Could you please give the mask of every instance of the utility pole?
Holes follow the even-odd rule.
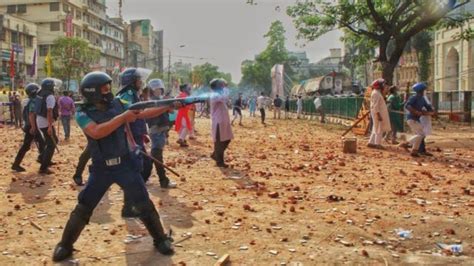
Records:
[[[169,49],[168,53],[169,51],[168,66],[168,86],[171,90],[172,89],[171,82],[171,52]]]

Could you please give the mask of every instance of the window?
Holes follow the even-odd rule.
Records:
[[[50,31],[60,31],[60,22],[51,22],[50,25]]]
[[[67,13],[71,10],[69,10],[69,6],[65,4],[63,4],[63,10],[66,14]]]
[[[59,11],[60,6],[59,3],[60,2],[52,2],[54,3],[50,3],[50,11]]]
[[[18,37],[18,35],[16,31],[11,31],[11,42],[13,43],[17,43],[19,42]]]
[[[39,45],[39,56],[47,56],[49,47],[48,45]]]
[[[26,40],[26,46],[29,47],[33,47],[33,37],[31,36],[25,36]]]
[[[16,13],[16,5],[8,5],[7,8],[7,13],[11,14],[12,13]]]
[[[18,5],[17,8],[17,13],[25,13],[27,12],[27,8],[26,4],[21,4],[23,5]]]

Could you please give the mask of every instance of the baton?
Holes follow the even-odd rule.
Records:
[[[157,159],[151,155],[145,152],[140,149],[138,149],[139,153],[144,154],[142,155],[146,156],[155,162],[162,166],[166,169],[177,176],[180,177],[180,175],[171,168],[166,165],[162,162]],[[136,149],[137,145],[131,133],[130,123],[125,123],[126,129],[125,131],[128,139],[132,146]]]

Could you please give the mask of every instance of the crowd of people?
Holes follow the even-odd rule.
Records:
[[[91,161],[87,183],[78,196],[78,202],[65,226],[61,240],[54,249],[53,261],[62,261],[73,254],[73,245],[88,222],[95,208],[110,186],[116,182],[122,189],[125,197],[121,216],[140,218],[152,237],[154,245],[160,253],[167,255],[174,253],[171,237],[165,233],[157,211],[149,196],[145,184],[149,179],[154,165],[162,189],[176,188],[177,184],[168,178],[164,158],[165,147],[172,127],[177,132],[179,148],[189,147],[187,140],[196,138],[194,123],[197,108],[194,103],[187,104],[184,100],[191,96],[191,86],[184,84],[179,87],[180,93],[175,100],[168,101],[171,97],[165,94],[164,82],[159,79],[146,80],[146,76],[136,68],[129,68],[120,73],[120,87],[116,96],[112,92],[112,79],[104,72],[92,72],[84,76],[80,84],[80,91],[83,101],[77,107],[67,91],[60,98],[54,94],[62,82],[52,78],[45,78],[40,85],[33,83],[27,85],[25,91],[28,97],[24,104],[22,119],[24,139],[11,168],[16,172],[26,171],[20,164],[33,142],[37,144],[38,150],[39,174],[54,174],[49,168],[53,164],[52,159],[57,146],[58,139],[54,125],[58,118],[62,121],[65,139],[70,139],[70,121],[73,116],[87,139],[87,145],[80,157],[73,179],[77,185],[84,185],[82,175],[87,163]],[[371,83],[370,112],[372,127],[368,148],[383,149],[381,142],[384,137],[395,144],[404,109],[408,112],[407,123],[415,135],[407,142],[400,143],[401,147],[411,148],[411,156],[427,155],[425,137],[429,134],[430,118],[435,112],[424,94],[427,86],[420,82],[413,86],[414,95],[402,102],[396,86],[389,87],[382,78]],[[210,83],[211,94],[205,104],[209,107],[211,122],[211,134],[214,147],[210,156],[219,168],[228,168],[223,156],[233,138],[232,125],[236,119],[242,126],[242,110],[245,105],[240,93],[232,103],[233,120],[229,115],[228,104],[231,100],[226,80],[215,78]],[[290,110],[290,98],[282,99],[277,95],[272,100],[262,92],[259,97],[249,99],[248,105],[252,117],[258,108],[262,122],[265,126],[267,106],[273,104],[273,119],[281,119],[281,111],[284,107],[286,119]],[[324,123],[324,113],[320,96],[316,95],[313,102]],[[297,96],[297,119],[302,115],[302,97]],[[152,101],[157,104],[147,108],[134,108],[143,101]],[[151,151],[147,152],[147,145],[151,141]]]
[[[146,80],[138,68],[128,68],[120,74],[120,88],[116,96],[112,92],[112,79],[104,72],[92,72],[84,76],[80,84],[80,91],[83,101],[77,107],[67,93],[58,99],[55,94],[59,86],[56,79],[46,78],[39,85],[34,83],[28,84],[25,89],[28,97],[23,110],[24,138],[22,145],[12,165],[13,171],[22,172],[26,170],[20,164],[33,142],[37,142],[39,154],[40,174],[54,174],[48,167],[53,164],[51,160],[58,142],[54,124],[59,118],[63,123],[66,140],[70,137],[70,122],[72,115],[86,137],[87,145],[81,155],[73,180],[78,185],[83,185],[82,173],[88,161],[91,161],[87,183],[78,196],[78,202],[64,228],[61,240],[56,246],[53,253],[53,261],[61,261],[71,256],[73,252],[73,245],[88,222],[94,209],[111,185],[115,183],[121,187],[124,193],[123,217],[135,217],[141,220],[153,238],[154,245],[161,254],[169,255],[174,252],[171,237],[165,233],[157,211],[148,194],[145,184],[149,178],[154,164],[162,188],[167,189],[176,187],[176,183],[167,178],[163,155],[171,127],[177,131],[180,147],[187,147],[186,138],[195,138],[194,119],[196,107],[183,101],[166,101],[164,82],[159,79]],[[227,168],[224,158],[224,153],[233,137],[232,128],[227,106],[229,91],[225,80],[217,78],[209,83],[212,93],[209,102],[211,121],[211,133],[214,144],[214,150],[210,156],[216,163],[216,167]],[[153,101],[158,105],[154,107],[137,109],[132,107],[142,101]],[[186,84],[180,86],[180,94],[177,99],[187,98],[190,94],[190,86]],[[151,141],[151,154],[147,151],[146,144]]]
[[[417,83],[411,88],[415,94],[402,101],[397,87],[388,85],[386,81],[382,79],[378,79],[373,82],[371,86],[370,105],[370,118],[372,125],[368,148],[383,149],[382,142],[383,138],[390,140],[392,144],[398,144],[397,139],[397,132],[403,129],[403,116],[406,112],[407,118],[407,123],[414,135],[407,141],[400,143],[400,146],[410,151],[411,156],[418,157],[421,155],[428,156],[433,156],[427,151],[426,146],[425,138],[431,134],[431,117],[435,115],[433,107],[425,94],[427,87],[426,83]],[[384,97],[389,94],[387,98]]]

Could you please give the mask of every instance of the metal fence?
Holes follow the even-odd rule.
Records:
[[[322,107],[326,115],[348,119],[355,119],[359,111],[364,100],[364,97],[340,97],[322,96],[321,99]],[[317,113],[315,107],[314,103],[314,99],[303,99],[303,114],[308,115],[312,115]],[[296,112],[297,110],[296,100],[290,100],[290,112]]]

